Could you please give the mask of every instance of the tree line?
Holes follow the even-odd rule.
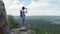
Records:
[[[45,26],[39,25],[28,23],[26,23],[26,26],[27,28],[36,32],[36,34],[60,34],[60,29],[53,28],[55,27],[53,26]],[[10,29],[13,29],[18,28],[22,25],[16,21],[19,21],[17,20],[13,17],[13,16],[9,15],[8,18],[8,23],[10,27]],[[60,25],[59,24],[59,26],[60,26]],[[56,27],[57,27],[57,26],[56,25]]]

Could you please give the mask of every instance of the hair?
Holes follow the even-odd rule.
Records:
[[[23,10],[26,8],[23,6],[22,9]]]

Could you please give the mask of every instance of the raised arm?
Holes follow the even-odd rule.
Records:
[[[27,12],[27,7],[26,9],[26,14]]]

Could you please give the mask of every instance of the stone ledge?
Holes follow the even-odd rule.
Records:
[[[20,28],[16,28],[18,29],[13,29],[11,30],[11,34],[32,34],[33,31],[33,34],[35,34],[35,31],[30,30],[24,31],[20,31]]]

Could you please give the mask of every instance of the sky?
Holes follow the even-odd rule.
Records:
[[[24,6],[27,8],[28,8],[28,13],[26,13],[26,16],[38,16],[43,15],[52,16],[50,15],[55,16],[60,16],[60,0],[3,0],[4,4],[5,2],[5,6],[7,14],[8,15],[19,16],[20,15],[20,11],[23,5]]]

